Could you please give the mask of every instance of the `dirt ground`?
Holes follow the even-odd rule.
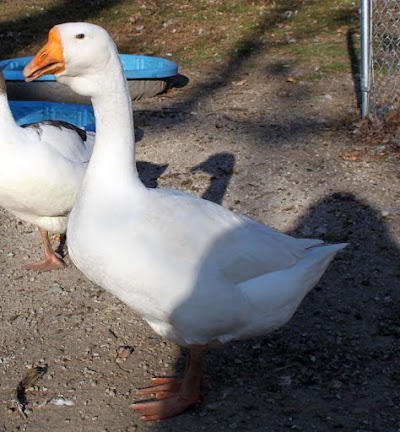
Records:
[[[289,325],[265,337],[229,345],[209,353],[204,399],[200,405],[175,418],[145,425],[129,408],[139,387],[146,386],[152,376],[181,374],[186,353],[154,334],[146,324],[116,299],[87,280],[66,257],[67,269],[39,275],[20,270],[21,265],[42,256],[38,231],[0,211],[0,382],[0,431],[130,432],[137,431],[177,432],[264,431],[274,432],[295,431],[400,432],[399,305],[400,252],[399,163],[397,154],[387,141],[365,143],[351,123],[357,119],[358,111],[352,77],[348,74],[314,82],[287,82],[288,71],[272,73],[262,61],[249,63],[231,71],[218,67],[207,70],[180,70],[190,83],[156,98],[135,102],[134,115],[137,128],[139,168],[143,179],[151,187],[176,188],[213,200],[292,235],[322,238],[328,242],[349,242],[349,246],[338,255],[314,291],[308,295]],[[36,367],[42,376],[35,382],[20,383]],[[21,414],[14,400],[26,396],[26,412]]]

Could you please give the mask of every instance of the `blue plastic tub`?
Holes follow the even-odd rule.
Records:
[[[178,71],[178,67],[176,63],[170,60],[157,57],[138,55],[120,54],[120,57],[124,70],[127,79],[155,79],[172,77],[176,75]],[[0,67],[3,71],[5,79],[9,81],[26,81],[22,73],[24,68],[31,60],[34,56],[28,56],[26,57],[22,57],[4,60],[0,61]],[[55,77],[52,75],[46,75],[34,81],[55,81]]]
[[[31,83],[26,83],[23,74],[23,70],[32,58],[32,56],[9,59],[0,61],[0,67],[3,71],[7,86],[8,100],[34,101],[48,101],[78,104],[90,104],[90,98],[78,95],[68,87],[58,83],[53,75],[48,75],[41,77]],[[132,100],[137,100],[152,97],[166,90],[169,84],[169,79],[178,73],[178,67],[176,63],[170,60],[157,57],[125,54],[120,54],[121,59],[126,77],[128,81],[128,87]]]
[[[92,106],[88,105],[69,104],[61,103],[38,101],[10,101],[9,103],[13,115],[18,125],[38,122],[46,120],[61,120],[72,124],[88,131],[95,131],[95,119]]]

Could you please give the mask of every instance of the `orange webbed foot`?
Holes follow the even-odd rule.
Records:
[[[140,419],[144,421],[157,421],[180,414],[192,406],[200,402],[202,398],[200,390],[203,373],[203,365],[208,346],[198,345],[191,345],[189,362],[183,380],[172,378],[156,378],[152,379],[152,385],[139,391],[139,395],[155,394],[155,399],[135,403],[130,407],[135,411],[140,411],[142,415]]]
[[[136,411],[140,411],[142,415],[140,418],[143,421],[156,421],[177,415],[185,411],[190,407],[201,401],[201,393],[188,393],[186,394],[180,393],[181,381],[178,380],[148,387],[139,391],[141,395],[145,394],[156,393],[156,399],[135,403],[130,407]]]
[[[22,266],[22,269],[27,270],[31,270],[35,271],[39,273],[45,272],[58,269],[63,269],[65,266],[65,262],[54,254],[52,254],[47,256],[46,255],[45,259],[40,261]]]

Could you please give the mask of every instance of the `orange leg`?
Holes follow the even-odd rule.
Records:
[[[153,400],[138,402],[131,405],[132,409],[141,412],[141,420],[146,421],[154,421],[159,420],[177,415],[183,412],[189,407],[198,403],[201,399],[201,394],[200,390],[203,374],[205,358],[207,351],[207,346],[197,345],[190,346],[190,359],[183,380],[172,378],[156,378],[152,379],[152,386],[139,390],[139,395],[155,394],[157,396]]]
[[[33,270],[39,273],[49,271],[56,269],[61,269],[65,267],[65,263],[57,256],[52,247],[48,235],[48,231],[40,229],[40,231],[44,247],[44,256],[45,256],[44,260],[39,261],[31,264],[25,265],[22,268],[26,270]]]

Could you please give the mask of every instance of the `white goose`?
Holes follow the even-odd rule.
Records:
[[[199,401],[204,359],[208,347],[235,340],[266,334],[285,324],[292,316],[304,297],[318,281],[337,251],[346,244],[320,246],[320,240],[292,238],[246,217],[234,213],[214,203],[172,190],[147,189],[140,181],[135,166],[135,141],[130,98],[115,44],[109,34],[102,28],[88,23],[66,23],[51,28],[48,42],[25,69],[24,73],[28,80],[53,72],[58,81],[67,84],[77,93],[91,97],[96,117],[96,139],[94,151],[80,192],[71,214],[68,227],[70,256],[79,269],[90,279],[118,297],[144,318],[157,333],[190,349],[190,361],[183,380],[171,378],[156,378],[150,387],[140,390],[140,395],[156,393],[155,400],[135,403],[132,409],[142,411],[142,420],[157,420],[178,414]]]
[[[92,152],[94,141],[94,134],[88,134],[84,131],[68,123],[56,121],[47,121],[25,125],[21,127],[16,124],[9,106],[6,91],[6,86],[3,74],[0,69],[0,205],[23,221],[31,223],[39,227],[44,245],[44,260],[23,266],[26,269],[41,272],[64,267],[64,262],[54,253],[49,239],[48,232],[59,233],[65,233],[67,226],[68,217],[79,189]]]

